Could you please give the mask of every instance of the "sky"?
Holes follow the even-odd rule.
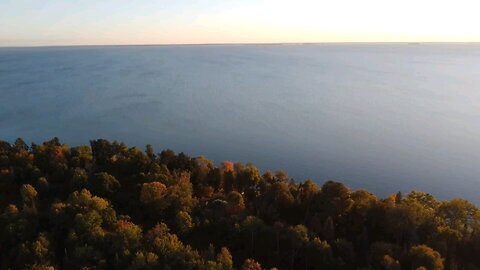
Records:
[[[471,0],[333,0],[329,1],[317,0],[178,0],[171,1],[149,0],[0,0],[0,46],[84,45],[129,44],[195,44],[218,43],[349,42],[480,42],[480,2]]]

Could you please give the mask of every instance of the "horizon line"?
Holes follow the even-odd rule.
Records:
[[[117,47],[140,46],[212,46],[259,45],[317,45],[340,44],[404,44],[409,45],[432,44],[480,44],[480,41],[325,41],[323,42],[242,42],[208,43],[143,43],[121,44],[76,44],[44,45],[27,45],[5,46],[0,46],[1,49],[16,48],[39,48],[62,47]]]

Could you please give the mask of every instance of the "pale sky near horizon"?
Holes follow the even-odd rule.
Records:
[[[380,0],[334,0],[330,1],[314,0],[225,0],[221,1],[207,0],[150,1],[144,0],[79,0],[75,1],[61,0],[0,0],[0,46],[76,45],[125,44],[246,43],[315,42],[480,42],[480,2],[471,0],[404,0],[400,1]]]

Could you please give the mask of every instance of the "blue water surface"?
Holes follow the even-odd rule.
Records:
[[[480,45],[470,44],[318,44],[314,45],[227,45],[205,46],[137,46],[10,48],[0,48],[0,138],[12,142],[18,137],[38,143],[56,136],[69,145],[88,144],[90,139],[103,138],[122,141],[142,148],[149,143],[157,150],[169,148],[177,152],[183,151],[193,156],[204,155],[218,163],[224,160],[252,162],[263,170],[285,169],[297,180],[312,179],[320,183],[330,179],[339,180],[354,188],[366,188],[382,196],[399,191],[408,192],[413,189],[427,191],[442,199],[463,197],[480,204]]]

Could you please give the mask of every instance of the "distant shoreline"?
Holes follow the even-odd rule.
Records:
[[[10,46],[0,46],[0,49],[10,49],[33,48],[80,47],[161,47],[173,47],[204,46],[262,46],[266,45],[271,46],[296,45],[348,45],[352,44],[365,45],[436,45],[448,45],[452,44],[471,45],[480,45],[480,42],[476,41],[472,42],[420,42],[413,41],[407,42],[396,42],[381,41],[377,42],[294,42],[264,43],[186,43],[156,44],[84,44],[62,45],[44,45]]]

